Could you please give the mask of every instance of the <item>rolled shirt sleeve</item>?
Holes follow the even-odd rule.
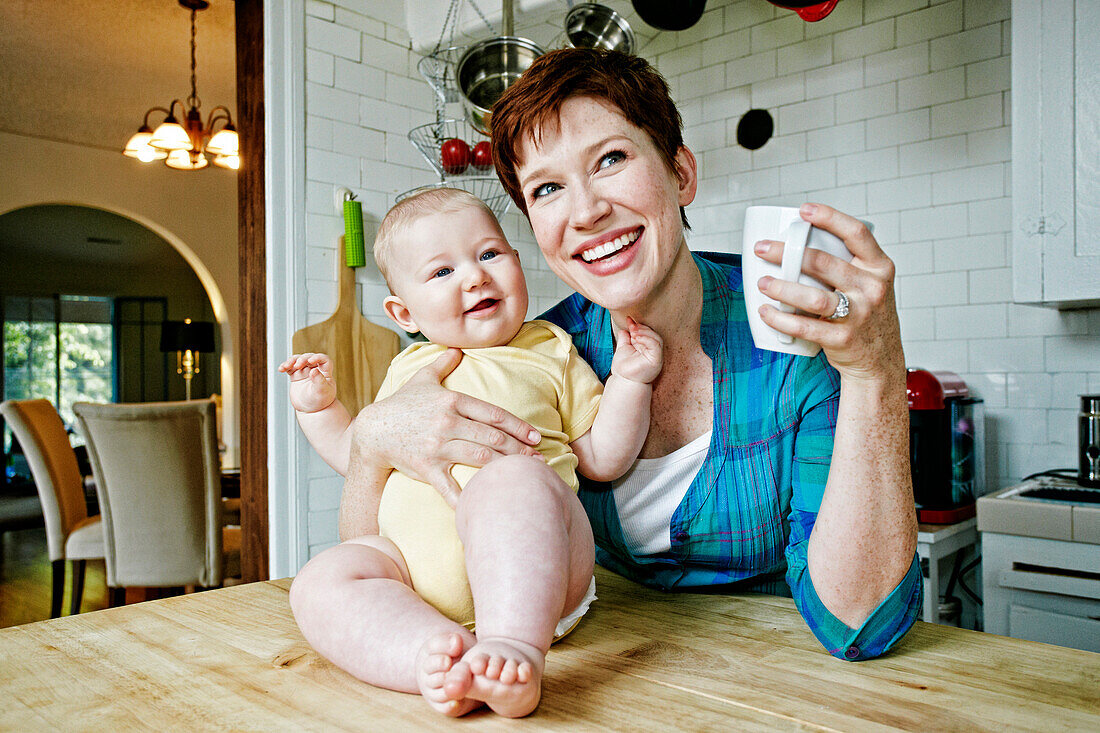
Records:
[[[922,602],[922,578],[916,554],[907,573],[899,583],[879,604],[861,625],[854,629],[841,622],[824,606],[813,585],[807,566],[807,543],[816,515],[795,510],[791,516],[791,537],[786,552],[788,567],[786,576],[796,606],[812,632],[832,656],[849,661],[857,661],[877,657],[890,649],[910,628],[920,613]]]
[[[876,657],[890,649],[910,628],[919,614],[922,604],[922,577],[916,555],[906,575],[858,628],[852,629],[839,620],[824,606],[813,585],[807,566],[808,541],[814,525],[829,474],[839,397],[839,377],[831,367],[824,363],[816,376],[801,382],[805,387],[801,392],[802,414],[796,439],[792,472],[792,492],[788,542],[785,552],[787,563],[786,579],[797,608],[814,634],[830,654],[838,658],[853,661]]]

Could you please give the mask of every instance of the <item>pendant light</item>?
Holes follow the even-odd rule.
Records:
[[[179,4],[190,11],[191,33],[190,39],[191,59],[191,93],[185,102],[175,98],[168,107],[153,107],[146,112],[143,123],[124,148],[123,154],[143,162],[163,160],[168,167],[179,170],[196,170],[206,167],[210,161],[207,156],[212,157],[214,165],[236,171],[240,166],[239,140],[229,109],[223,106],[213,108],[204,125],[200,110],[201,104],[196,88],[196,35],[195,24],[197,12],[210,6],[208,0],[178,0]],[[150,127],[149,118],[155,111],[165,115],[162,122],[154,128]]]

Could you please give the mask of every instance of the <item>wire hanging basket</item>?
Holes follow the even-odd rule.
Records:
[[[470,162],[461,172],[445,171],[442,160],[442,146],[445,141],[456,138],[462,140],[472,149],[478,142],[489,141],[489,137],[476,129],[465,120],[451,119],[441,119],[435,122],[418,126],[409,131],[408,138],[429,164],[441,177],[461,174],[484,175],[491,171],[491,167],[478,168]]]
[[[460,94],[455,73],[457,62],[465,51],[465,47],[455,46],[438,49],[420,59],[416,68],[436,93],[442,103],[459,102]]]
[[[501,219],[508,210],[511,203],[511,199],[495,176],[482,176],[480,177],[463,177],[420,186],[398,194],[395,199],[395,203],[415,194],[426,190],[442,188],[454,188],[464,190],[479,198],[487,205],[497,218]]]

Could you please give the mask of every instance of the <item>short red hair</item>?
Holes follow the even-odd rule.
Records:
[[[675,155],[683,145],[681,116],[673,101],[666,81],[645,59],[619,52],[588,48],[565,48],[546,53],[538,58],[493,106],[491,116],[492,152],[495,168],[504,188],[521,211],[527,213],[516,170],[521,161],[519,151],[527,137],[534,139],[548,123],[556,123],[563,103],[572,97],[589,96],[613,105],[632,123],[648,134],[670,170],[676,175]],[[681,218],[686,229],[688,224],[681,206]]]

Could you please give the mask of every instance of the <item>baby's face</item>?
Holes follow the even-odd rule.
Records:
[[[387,299],[387,312],[406,331],[418,330],[434,343],[457,348],[480,348],[505,344],[513,338],[525,320],[528,304],[528,294],[518,255],[507,242],[496,221],[480,208],[471,206],[454,213],[434,214],[415,221],[394,247],[390,283],[396,297]]]

